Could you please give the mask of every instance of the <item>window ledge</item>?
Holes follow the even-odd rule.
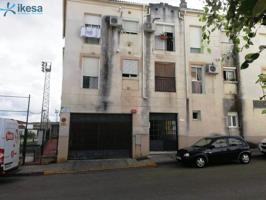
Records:
[[[227,127],[230,129],[239,129],[239,127]]]
[[[140,33],[138,32],[133,32],[125,31],[120,33],[124,34],[133,35],[138,35]]]
[[[90,46],[97,47],[101,47],[101,44],[93,44],[87,43],[83,43],[84,48],[88,47],[87,48]]]
[[[203,95],[206,95],[206,93],[191,93],[191,94],[196,96],[197,95],[201,95],[199,96]]]
[[[155,91],[155,93],[166,93],[173,94],[178,92],[175,91],[172,92],[168,91]]]
[[[239,82],[237,81],[232,81],[224,80],[224,83],[233,84],[237,84]]]
[[[90,88],[81,88],[82,90],[91,91],[96,91],[100,89]]]
[[[122,80],[133,80],[138,81],[140,79],[137,77],[122,77]]]
[[[154,53],[157,54],[165,54],[174,55],[177,53],[174,49],[174,51],[170,51],[164,50],[154,49]]]
[[[190,52],[190,54],[194,54],[203,55],[205,53],[203,52]]]

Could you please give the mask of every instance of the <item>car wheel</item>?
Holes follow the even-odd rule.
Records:
[[[202,168],[206,166],[207,162],[205,158],[201,156],[200,156],[196,158],[195,161],[195,166],[199,168]]]
[[[239,158],[241,163],[243,164],[247,164],[250,163],[251,158],[250,154],[246,153],[242,153],[240,156],[240,158]]]

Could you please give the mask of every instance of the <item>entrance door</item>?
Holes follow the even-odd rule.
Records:
[[[132,128],[132,116],[128,114],[71,114],[70,130],[69,151],[69,159],[91,159],[114,158],[127,158],[131,157],[131,152],[132,144],[131,146]]]
[[[174,151],[178,149],[177,132],[177,114],[163,113],[164,114],[158,113],[151,113],[150,116],[150,150],[153,151]]]

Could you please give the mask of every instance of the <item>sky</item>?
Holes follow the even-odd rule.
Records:
[[[1,95],[14,96],[26,96],[31,95],[30,112],[29,121],[40,121],[44,80],[44,74],[41,70],[41,61],[48,61],[52,63],[50,98],[50,120],[54,122],[57,118],[54,110],[60,110],[61,106],[62,68],[62,49],[64,45],[64,41],[62,37],[62,21],[62,0],[0,0],[0,8],[6,8],[8,2],[17,4],[42,6],[43,10],[42,14],[29,14],[25,15],[14,14],[10,12],[4,17],[4,12],[0,10],[0,25],[1,29],[0,34],[0,110],[27,111],[27,99],[19,98],[11,98],[1,97]],[[0,117],[10,118],[25,121],[26,119],[26,113],[4,112],[0,112]],[[163,2],[178,6],[180,0],[134,0],[134,2],[145,3],[158,3]],[[187,0],[189,8],[201,8],[202,4],[201,0]]]

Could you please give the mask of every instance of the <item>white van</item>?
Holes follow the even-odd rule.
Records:
[[[18,131],[18,123],[14,120],[0,118],[0,174],[3,174],[13,169],[14,169],[18,168],[19,164],[20,146],[20,137]]]

